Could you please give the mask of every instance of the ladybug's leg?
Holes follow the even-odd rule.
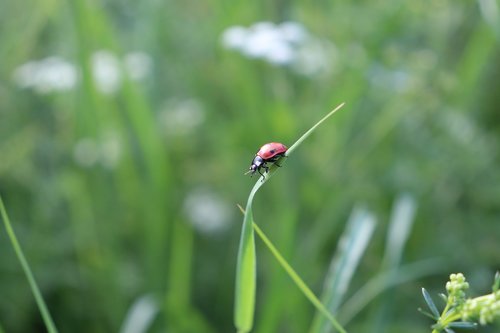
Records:
[[[288,158],[286,157],[288,156],[283,155],[279,156],[279,157],[274,164],[278,167],[281,167],[281,165],[277,163],[277,160],[282,157],[284,158]]]
[[[266,163],[264,163],[261,165],[261,169],[262,167],[266,172],[267,173],[269,172],[269,168]],[[264,181],[265,178],[264,173],[263,175],[260,171],[260,167],[259,170],[259,172],[261,175]]]
[[[261,169],[262,168],[259,168],[257,169],[259,174],[263,177],[264,180],[265,177],[263,173],[262,175]],[[263,166],[261,167],[264,168],[267,170],[267,167]]]

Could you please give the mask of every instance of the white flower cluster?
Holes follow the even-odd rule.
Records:
[[[80,74],[78,67],[74,64],[60,57],[52,56],[36,61],[30,61],[16,68],[13,74],[13,80],[20,88],[31,89],[40,94],[45,94],[68,91],[74,89],[78,82]],[[115,92],[120,88],[123,77],[122,68],[126,71],[130,78],[134,80],[139,80],[144,78],[151,72],[152,62],[151,57],[147,54],[143,52],[133,52],[126,54],[122,60],[117,57],[114,53],[106,50],[102,50],[94,53],[91,59],[92,72],[94,81],[99,91],[104,94],[111,94]]]
[[[331,43],[320,39],[312,35],[306,30],[304,26],[296,22],[285,22],[278,25],[270,22],[258,22],[247,28],[240,26],[233,26],[224,30],[221,37],[223,46],[228,49],[237,51],[249,58],[261,59],[275,66],[287,66],[297,73],[309,76],[327,72],[331,69],[334,62],[336,53],[335,46]]]
[[[446,288],[448,295],[448,302],[452,305],[459,306],[465,302],[466,295],[465,292],[469,287],[469,284],[462,273],[458,273],[456,274],[451,274],[450,279],[446,284]]]
[[[463,320],[478,319],[480,324],[484,325],[492,323],[500,318],[500,291],[495,291],[497,292],[491,294],[475,298],[476,299],[469,299],[466,301],[462,315]]]
[[[67,61],[59,57],[53,56],[37,61],[31,61],[26,63],[15,69],[13,76],[14,82],[21,88],[30,88],[41,94],[45,94],[58,91],[67,91],[72,89],[76,84],[78,77],[78,72],[75,66]]]
[[[172,99],[165,102],[164,105],[158,115],[158,119],[159,123],[163,128],[162,132],[167,136],[183,136],[191,133],[200,125],[205,121],[205,111],[202,105],[198,100],[191,98],[183,100]]]
[[[215,193],[205,188],[198,188],[188,194],[184,202],[184,210],[191,224],[199,231],[203,233],[216,233],[221,231],[228,227],[231,214],[231,209],[228,203]]]

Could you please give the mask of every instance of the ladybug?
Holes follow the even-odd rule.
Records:
[[[269,170],[269,166],[268,168],[267,163],[274,163],[280,158],[285,156],[285,154],[288,149],[283,143],[271,142],[263,145],[256,154],[249,168],[249,170],[246,174],[250,173],[253,177],[254,172],[258,172],[263,178],[264,176],[261,171],[263,168],[267,173]],[[278,164],[275,165],[279,166]]]

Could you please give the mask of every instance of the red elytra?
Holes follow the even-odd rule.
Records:
[[[256,155],[261,157],[265,160],[271,159],[272,158],[279,154],[282,154],[286,152],[288,148],[284,145],[282,143],[272,142],[264,145],[260,148]]]
[[[263,168],[267,173],[269,170],[269,166],[268,168],[267,163],[274,163],[282,157],[283,157],[288,149],[283,143],[272,142],[266,144],[261,147],[252,161],[251,165],[248,172],[246,174],[250,173],[253,177],[254,172],[258,172],[264,179],[264,176],[261,171]]]

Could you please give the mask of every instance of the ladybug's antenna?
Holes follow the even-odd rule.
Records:
[[[251,170],[249,170],[245,173],[243,174],[246,175],[252,172],[254,170],[249,169]]]

